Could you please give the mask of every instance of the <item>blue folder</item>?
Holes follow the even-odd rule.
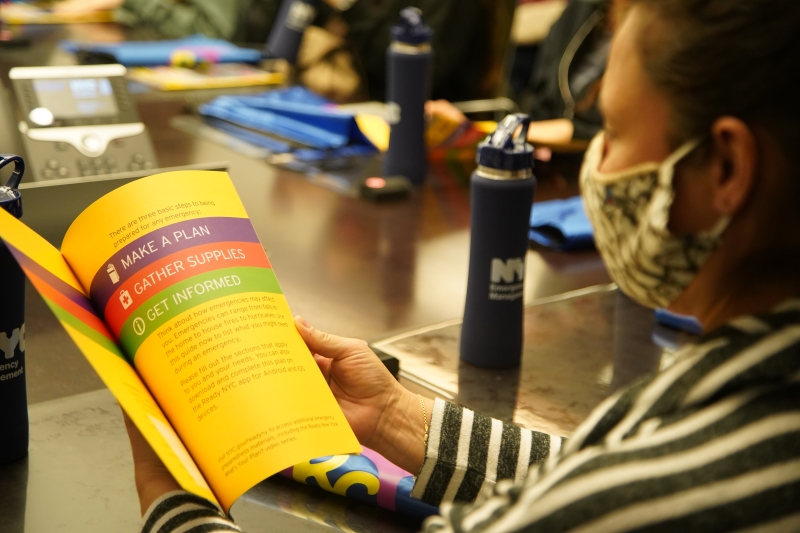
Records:
[[[126,66],[154,66],[175,64],[189,66],[198,63],[257,63],[263,58],[260,50],[240,48],[224,40],[208,38],[202,35],[194,35],[183,39],[159,41],[137,41],[117,43],[93,43],[73,41],[62,41],[61,48],[72,53],[84,52],[112,56],[119,63]]]
[[[277,153],[292,151],[296,157],[309,161],[324,159],[333,155],[340,157],[358,156],[377,153],[377,149],[361,132],[352,114],[338,109],[329,101],[302,87],[292,87],[286,89],[270,91],[254,95],[238,96],[222,96],[200,106],[198,110],[208,123],[248,142],[253,142],[253,135],[265,134],[281,138],[306,147],[292,149],[285,144],[284,149],[272,150]]]
[[[531,212],[530,223],[529,239],[540,245],[558,251],[572,251],[592,248],[594,244],[592,227],[585,213],[581,196],[568,199],[547,201],[534,204]]]

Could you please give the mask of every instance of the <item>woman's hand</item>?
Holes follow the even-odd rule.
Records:
[[[365,341],[340,337],[316,330],[300,317],[296,317],[295,322],[298,330],[308,346],[350,425],[361,443],[378,452],[395,464],[412,473],[418,472],[424,456],[424,428],[422,412],[418,397],[401,386],[375,354],[369,348]],[[433,401],[426,401],[426,412],[429,420],[433,405]]]
[[[164,494],[182,489],[125,412],[123,410],[123,416],[131,445],[134,467],[135,482],[140,502],[142,516],[144,515],[154,501]]]

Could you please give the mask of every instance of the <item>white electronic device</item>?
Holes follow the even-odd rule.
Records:
[[[44,180],[109,174],[158,168],[150,139],[127,90],[124,66],[116,64],[102,65],[37,67],[16,67],[10,70],[9,75],[22,116],[18,125],[27,155],[26,161],[35,181]]]

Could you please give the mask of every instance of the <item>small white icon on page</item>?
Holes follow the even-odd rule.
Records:
[[[120,291],[119,299],[122,304],[123,309],[127,309],[132,305],[133,301],[128,291],[126,290]]]
[[[119,274],[118,274],[114,265],[110,263],[107,267],[107,272],[111,280],[112,284],[117,284],[120,280]]]

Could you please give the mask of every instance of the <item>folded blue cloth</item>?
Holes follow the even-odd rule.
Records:
[[[531,211],[529,239],[541,245],[557,251],[572,251],[590,248],[594,245],[592,226],[587,217],[583,206],[582,198],[578,196],[564,200],[555,200],[535,203]]]
[[[208,116],[205,121],[208,125],[255,146],[266,149],[273,154],[281,154],[291,152],[291,147],[289,144],[255,132],[220,119],[216,119]]]
[[[703,333],[703,327],[695,317],[673,313],[664,309],[657,309],[654,313],[656,321],[660,324],[689,333],[693,335],[699,335]]]
[[[248,96],[221,96],[199,107],[199,112],[210,124],[253,144],[253,135],[265,134],[274,135],[292,142],[303,145],[308,148],[294,150],[297,156],[308,160],[323,159],[333,150],[343,151],[341,155],[358,155],[377,152],[377,148],[363,135],[351,113],[341,111],[329,101],[302,87],[292,87]],[[291,151],[288,144],[282,149],[272,150],[277,153]]]
[[[260,50],[240,48],[224,40],[208,38],[202,35],[194,35],[183,39],[159,41],[139,41],[116,43],[93,43],[73,41],[62,41],[61,48],[72,53],[80,52],[110,55],[119,63],[126,66],[154,66],[175,64],[189,66],[198,63],[227,63],[231,62],[256,63],[261,60],[262,54]]]

